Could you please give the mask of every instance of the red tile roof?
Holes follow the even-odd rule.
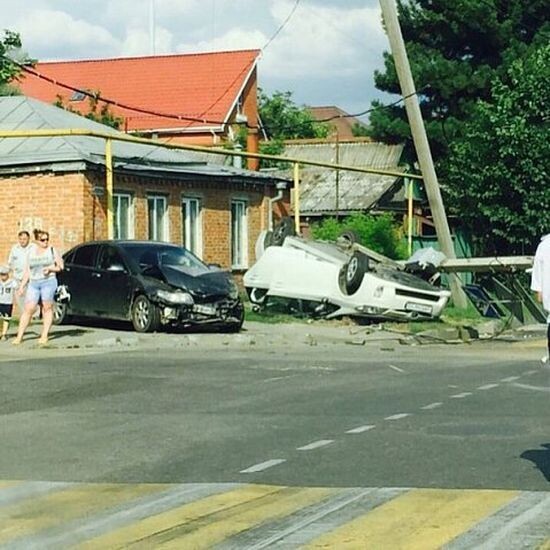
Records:
[[[308,107],[308,109],[315,120],[320,120],[324,121],[328,119],[332,119],[328,124],[333,126],[338,133],[339,138],[343,140],[353,138],[353,126],[357,124],[365,126],[363,122],[356,118],[351,116],[337,106],[316,106],[314,107]]]
[[[127,130],[192,129],[221,126],[212,122],[224,122],[230,114],[240,94],[255,68],[259,50],[238,51],[194,54],[38,63],[33,70],[56,81],[76,88],[99,92],[103,97],[124,105],[164,114],[169,114],[211,121],[206,123],[139,113],[113,105],[109,108],[112,113],[125,119]],[[89,103],[86,97],[83,101],[69,101],[73,92],[31,74],[27,73],[18,84],[25,95],[53,104],[59,94],[75,110],[89,112]]]

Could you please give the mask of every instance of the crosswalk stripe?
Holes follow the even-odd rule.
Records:
[[[201,500],[146,519],[104,536],[83,543],[79,548],[88,550],[110,548],[123,548],[136,543],[148,548],[176,549],[187,548],[208,548],[230,536],[247,529],[267,519],[286,515],[323,498],[335,489],[310,489],[252,485]]]
[[[30,498],[12,505],[0,507],[0,544],[22,537],[72,519],[92,514],[105,508],[140,496],[156,492],[166,487],[166,485],[144,484],[125,485],[121,484],[77,484],[51,494],[37,496],[38,498]]]
[[[321,501],[282,518],[266,522],[261,525],[230,538],[216,546],[216,550],[261,550],[275,545],[285,548],[298,548],[327,532],[331,531],[343,524],[348,522],[389,500],[407,491],[407,489],[352,488],[340,490]]]
[[[478,523],[471,529],[456,538],[447,546],[445,550],[468,550],[472,548],[478,548],[488,544],[490,540],[497,544],[497,548],[502,548],[505,540],[508,540],[511,534],[523,537],[523,541],[536,532],[536,528],[529,519],[537,519],[537,513],[534,518],[530,518],[532,511],[539,509],[541,503],[550,501],[550,494],[542,492],[527,492],[521,494],[499,510]],[[546,535],[550,535],[550,524],[548,515],[541,519]],[[538,542],[546,537],[539,532]],[[500,545],[494,538],[498,536],[500,540]],[[522,518],[521,522],[517,522],[516,518]],[[528,547],[534,548],[535,544]]]
[[[0,506],[11,505],[24,500],[30,497],[36,498],[36,497],[64,489],[70,486],[70,483],[58,482],[21,482],[9,484],[3,488],[0,485]]]
[[[426,550],[439,548],[466,530],[516,497],[517,491],[463,490],[416,489],[411,491],[384,504],[365,515],[311,542],[306,548],[392,548]]]
[[[98,537],[115,530],[151,516],[167,511],[184,504],[196,501],[215,494],[231,490],[242,485],[234,483],[199,483],[195,484],[185,484],[169,485],[167,489],[131,500],[103,510],[98,514],[77,518],[72,521],[59,523],[54,527],[49,528],[27,537],[19,538],[10,545],[11,550],[22,550],[52,548],[57,549],[76,545],[94,537]]]

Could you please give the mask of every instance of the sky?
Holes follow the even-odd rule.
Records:
[[[372,100],[379,97],[390,102],[393,98],[375,89],[374,70],[383,68],[382,52],[390,48],[382,27],[378,0],[77,0],[0,0],[1,28],[20,33],[24,51],[32,58],[43,61],[143,56],[153,53],[151,23],[154,12],[154,54],[189,53],[257,48],[262,50],[258,65],[259,86],[269,94],[278,91],[290,91],[294,102],[300,105],[319,106],[336,105],[352,115],[368,109]]]

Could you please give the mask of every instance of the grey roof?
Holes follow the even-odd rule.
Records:
[[[370,210],[400,179],[393,176],[380,175],[346,171],[338,171],[338,212],[343,213],[348,212]],[[313,215],[336,213],[336,171],[328,168],[302,166],[300,173],[300,210],[303,215]],[[403,148],[403,145],[388,145],[370,142],[339,143],[339,164],[369,168],[376,168],[396,171]],[[323,143],[285,144],[284,156],[330,163],[336,163],[336,143]],[[277,171],[278,175],[292,176],[289,171]]]
[[[115,168],[172,173],[261,180],[265,183],[278,179],[277,176],[230,167],[211,162],[213,155],[165,148],[155,145],[113,141],[113,164]],[[105,140],[86,136],[63,136],[61,137],[40,137],[0,138],[0,168],[32,166],[80,161],[104,166],[105,160]],[[23,96],[0,97],[0,131],[11,131],[61,129],[77,129],[94,131],[114,135],[127,135],[112,128],[46,103]]]

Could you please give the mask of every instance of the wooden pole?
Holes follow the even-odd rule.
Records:
[[[425,186],[440,248],[447,258],[452,259],[456,257],[448,223],[426,133],[403,39],[398,19],[395,0],[380,0],[383,17],[403,97],[414,144]],[[454,304],[460,308],[466,308],[468,302],[459,280],[456,276],[450,276],[451,291]]]

